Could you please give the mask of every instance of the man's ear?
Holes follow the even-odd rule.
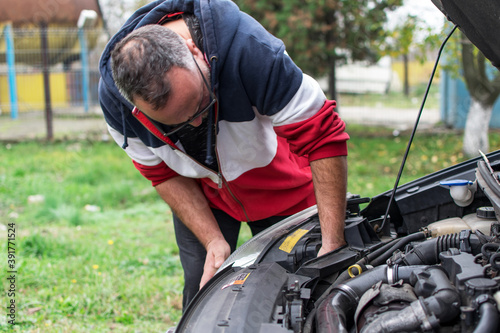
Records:
[[[203,53],[196,45],[192,39],[187,39],[186,42],[186,44],[189,50],[193,55],[195,57],[199,57],[200,59],[204,59],[204,57]]]

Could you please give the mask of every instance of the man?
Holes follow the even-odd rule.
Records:
[[[100,69],[102,77],[99,88],[101,104],[111,135],[132,159],[135,166],[154,185],[161,198],[172,208],[176,235],[185,277],[183,307],[187,305],[199,288],[206,283],[235,248],[241,221],[247,221],[254,234],[283,218],[317,203],[322,231],[321,255],[345,244],[343,236],[347,165],[347,156],[345,125],[334,111],[335,102],[327,100],[316,81],[301,72],[286,53],[283,44],[229,0],[170,0],[154,2],[138,10],[109,42],[101,58]]]

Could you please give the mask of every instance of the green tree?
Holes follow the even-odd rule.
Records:
[[[407,97],[409,94],[409,62],[410,54],[414,54],[416,58],[422,62],[425,60],[429,49],[435,49],[438,45],[439,39],[435,33],[433,33],[432,28],[426,24],[424,20],[415,15],[408,15],[402,18],[398,24],[392,29],[387,32],[388,37],[385,43],[385,47],[381,53],[385,55],[389,55],[393,58],[401,57],[403,61],[404,93]],[[419,34],[422,38],[417,38]]]
[[[147,4],[152,1],[144,0],[99,0],[99,4],[105,20],[107,29],[110,36],[114,35],[126,21],[134,11]]]
[[[242,10],[250,14],[264,25],[271,33],[284,40],[287,47],[287,51],[294,60],[305,72],[316,76],[328,74],[329,80],[329,97],[336,98],[335,69],[338,61],[347,57],[353,60],[365,60],[376,61],[380,55],[380,50],[386,35],[384,25],[387,20],[387,10],[393,10],[402,4],[404,0],[361,0],[355,1],[339,0],[235,0]]]

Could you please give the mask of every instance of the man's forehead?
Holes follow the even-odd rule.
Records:
[[[170,114],[182,113],[180,110],[184,111],[184,108],[189,108],[197,102],[199,102],[199,96],[204,93],[195,72],[188,69],[174,66],[165,74],[166,77],[165,82],[169,83],[168,92],[165,98],[163,105],[154,109],[150,102],[141,96],[135,96],[133,103],[142,111],[150,111],[148,110],[163,112]]]

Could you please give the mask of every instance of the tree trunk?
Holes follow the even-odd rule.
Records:
[[[409,95],[409,59],[408,54],[404,54],[403,57],[404,76],[404,95],[408,97]]]
[[[485,153],[489,151],[488,133],[489,123],[492,115],[493,105],[486,105],[479,102],[475,98],[471,97],[471,102],[466,121],[463,142],[463,151],[466,156],[471,157],[479,156],[479,150]]]
[[[336,62],[334,57],[329,63],[331,64],[330,68],[328,90],[329,98],[332,99],[336,100],[337,98],[336,76]]]

